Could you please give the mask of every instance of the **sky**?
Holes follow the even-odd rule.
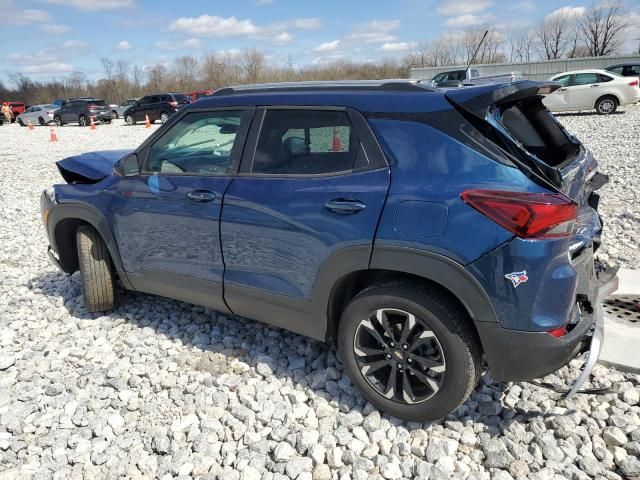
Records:
[[[13,72],[21,72],[35,79],[63,78],[73,71],[82,71],[91,79],[99,78],[102,73],[100,58],[107,57],[143,67],[169,61],[179,55],[200,55],[206,52],[233,52],[245,48],[259,48],[273,64],[302,66],[342,59],[353,61],[375,61],[388,57],[401,57],[417,42],[430,39],[470,26],[488,24],[502,30],[525,27],[564,7],[576,9],[590,5],[591,1],[529,0],[507,2],[496,0],[395,0],[391,1],[333,0],[219,0],[199,1],[195,0],[163,1],[141,0],[0,0],[0,80],[8,84],[8,75]],[[626,0],[625,6],[634,28],[628,30],[626,48],[630,49],[640,41],[640,0]]]

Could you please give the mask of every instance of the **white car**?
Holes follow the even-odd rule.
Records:
[[[624,77],[608,71],[597,69],[590,69],[560,73],[550,78],[550,80],[561,83],[562,87],[543,98],[544,105],[552,112],[587,110],[595,109],[598,114],[609,114],[615,112],[618,106],[632,104],[640,101],[640,79],[635,77]]]
[[[34,125],[40,125],[45,126],[54,121],[54,113],[59,107],[53,104],[43,104],[39,105],[35,105],[28,108],[15,119],[22,126],[26,126],[30,122]]]

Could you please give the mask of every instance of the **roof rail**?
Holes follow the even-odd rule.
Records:
[[[368,80],[346,81],[312,81],[272,83],[240,85],[223,88],[214,92],[212,96],[218,96],[249,93],[294,92],[313,90],[314,91],[383,91],[414,92],[435,91],[435,90],[411,80],[399,79],[401,80]]]

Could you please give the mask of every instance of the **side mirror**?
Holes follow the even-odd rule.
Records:
[[[138,158],[136,153],[132,153],[121,158],[114,164],[113,169],[113,174],[119,176],[125,177],[126,176],[135,176],[139,174]]]

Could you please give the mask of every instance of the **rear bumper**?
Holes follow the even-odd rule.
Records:
[[[535,332],[514,330],[502,327],[499,323],[483,322],[476,323],[484,349],[486,358],[493,378],[499,381],[525,381],[544,376],[554,372],[565,365],[581,352],[590,351],[589,356],[580,378],[574,383],[568,396],[576,392],[588,378],[599,356],[604,335],[602,302],[606,296],[617,289],[618,279],[614,272],[600,272],[598,281],[594,283],[589,300],[591,312],[582,312],[576,308],[573,326],[569,333],[561,337],[555,337],[546,332]]]

